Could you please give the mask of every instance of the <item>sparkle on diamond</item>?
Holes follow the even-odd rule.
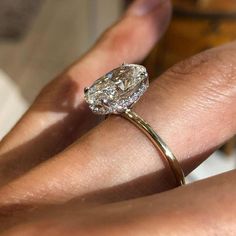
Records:
[[[104,115],[111,113],[120,113],[131,107],[143,94],[146,90],[148,86],[148,77],[146,69],[142,65],[129,64],[125,64],[115,69],[94,82],[92,86],[85,91],[85,99],[89,106],[91,110],[95,113]]]

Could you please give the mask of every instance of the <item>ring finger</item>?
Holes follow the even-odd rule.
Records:
[[[158,156],[156,150],[139,130],[121,117],[111,117],[87,134],[65,151],[34,169],[22,177],[10,183],[0,190],[0,200],[3,204],[24,203],[30,204],[51,203],[69,200],[76,197],[85,201],[107,202],[141,196],[171,188],[174,186],[174,180],[169,170],[165,168],[162,160]],[[235,106],[236,100],[236,65],[235,57],[236,51],[236,42],[221,47],[204,52],[175,66],[162,75],[159,79],[152,83],[148,92],[135,107],[136,111],[153,126],[153,127],[168,144],[179,159],[186,174],[193,169],[221,144],[236,133],[236,110]]]

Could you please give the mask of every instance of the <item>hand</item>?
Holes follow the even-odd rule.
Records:
[[[4,235],[163,235],[234,235],[236,231],[234,220],[236,207],[235,171],[227,173],[183,187],[175,188],[175,181],[169,169],[165,167],[163,161],[149,140],[135,127],[121,117],[113,116],[100,123],[101,118],[92,114],[83,102],[83,88],[89,85],[101,75],[124,62],[128,63],[140,61],[144,58],[163,33],[169,21],[171,8],[169,1],[142,1],[138,0],[131,7],[125,15],[117,24],[107,31],[92,49],[77,62],[67,69],[44,89],[29,110],[15,127],[0,143],[0,174],[1,178],[0,199],[0,227]],[[174,66],[153,82],[147,92],[134,108],[138,114],[150,123],[171,148],[179,160],[186,174],[190,172],[223,143],[236,133],[236,59],[236,42],[227,45],[204,52]],[[139,7],[142,2],[146,4],[144,9]],[[148,2],[153,7],[147,7]]]

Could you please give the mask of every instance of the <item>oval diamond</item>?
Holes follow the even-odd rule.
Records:
[[[131,108],[133,104],[137,102],[149,86],[148,75],[145,67],[140,65],[132,64],[123,64],[123,65],[113,70],[100,78],[93,83],[91,87],[85,89],[85,99],[88,104],[90,108],[94,113],[104,115],[112,113],[116,114],[124,112],[126,109]]]

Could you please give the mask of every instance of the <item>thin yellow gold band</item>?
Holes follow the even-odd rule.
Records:
[[[185,178],[184,173],[180,165],[180,164],[170,149],[166,144],[157,134],[147,122],[145,121],[134,112],[129,109],[128,108],[125,112],[120,114],[123,117],[130,121],[147,135],[147,136],[153,143],[162,155],[167,161],[175,177],[176,181],[178,185],[184,185],[185,183]]]

